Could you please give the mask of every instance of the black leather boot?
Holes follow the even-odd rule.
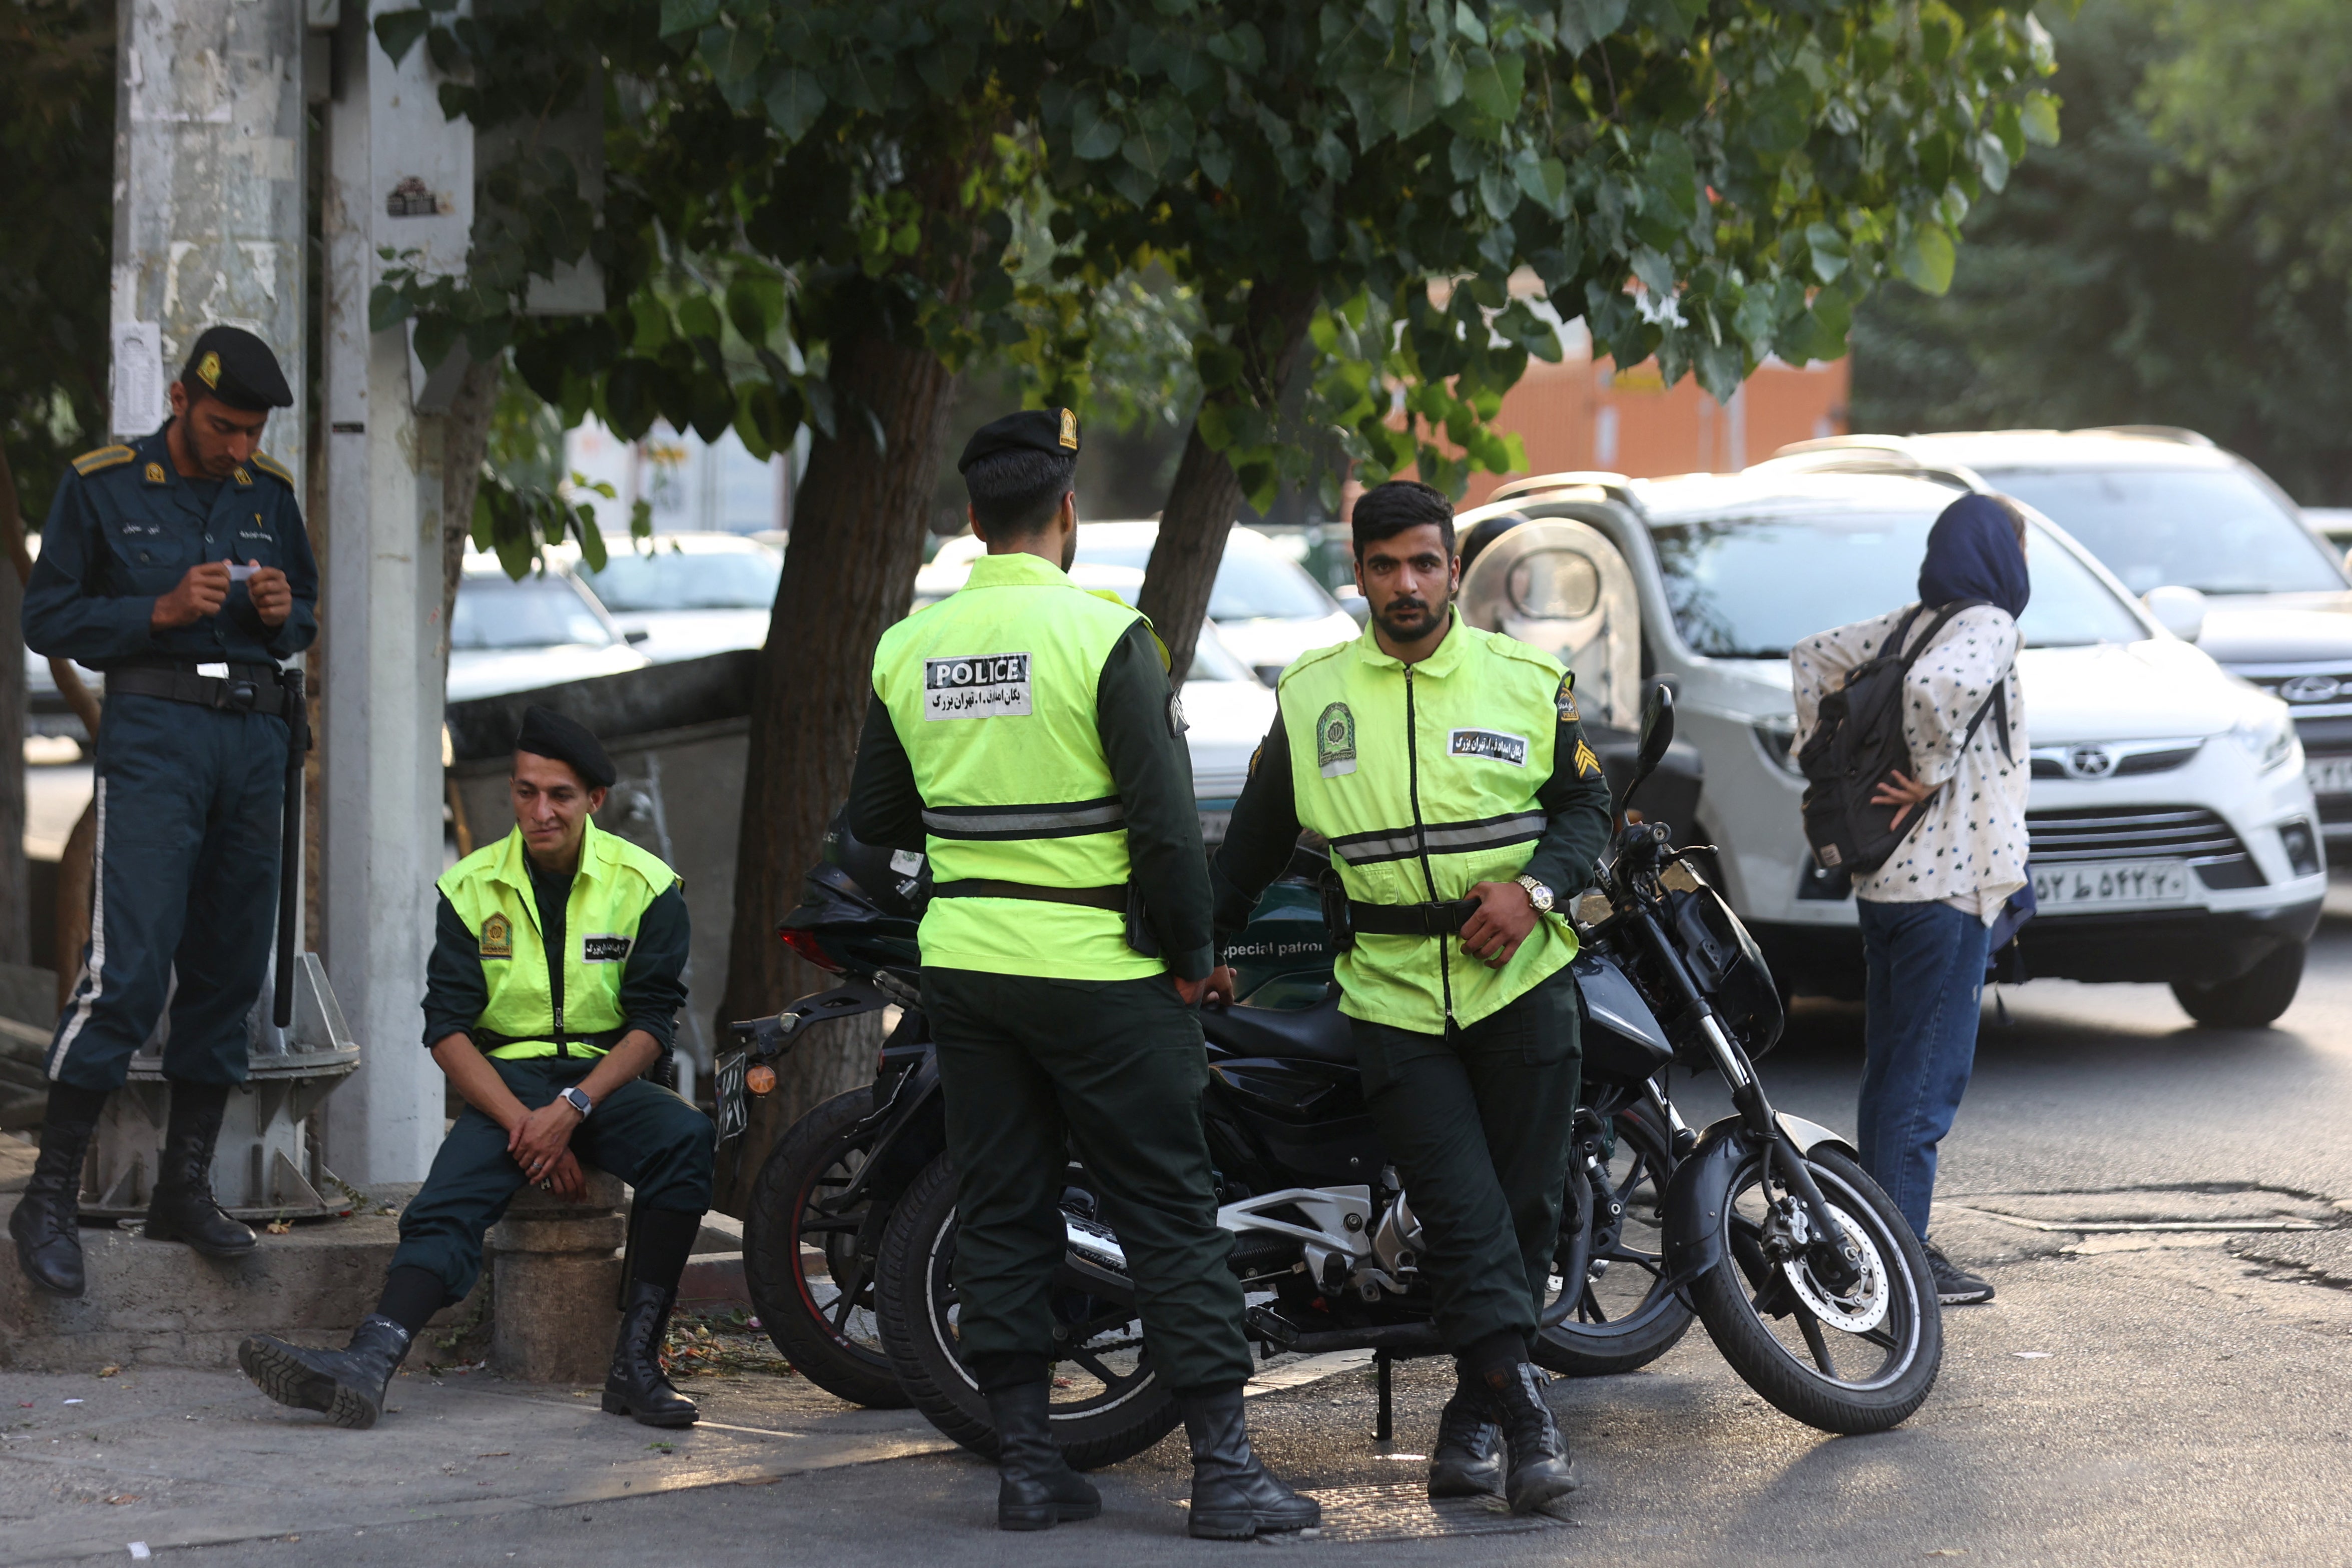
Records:
[[[410,1332],[392,1319],[376,1313],[363,1320],[345,1350],[339,1352],[299,1346],[270,1336],[249,1337],[239,1345],[238,1363],[250,1380],[273,1400],[292,1407],[320,1412],[337,1426],[356,1429],[371,1428],[382,1414],[389,1384],[411,1344]]]
[[[986,1399],[1000,1446],[999,1528],[1009,1531],[1047,1530],[1058,1522],[1093,1519],[1100,1513],[1100,1494],[1069,1466],[1051,1435],[1047,1383],[1023,1383],[987,1392]]]
[[[1237,1387],[1219,1394],[1180,1396],[1179,1401],[1190,1441],[1193,1472],[1189,1534],[1201,1539],[1247,1540],[1258,1535],[1313,1529],[1320,1525],[1319,1503],[1296,1492],[1275,1478],[1254,1455],[1247,1437],[1243,1393]]]
[[[179,1241],[207,1258],[232,1259],[249,1253],[258,1242],[255,1231],[222,1212],[210,1187],[209,1173],[229,1091],[228,1085],[173,1082],[170,1117],[157,1179],[144,1225],[144,1235],[151,1240]]]
[[[698,1420],[698,1406],[669,1385],[659,1362],[667,1321],[675,1298],[675,1291],[640,1279],[630,1283],[602,1405],[604,1413],[628,1416],[641,1424],[659,1427],[684,1427]]]
[[[1504,1472],[1499,1452],[1504,1434],[1494,1417],[1488,1392],[1465,1372],[1460,1374],[1456,1390],[1441,1413],[1437,1442],[1429,1469],[1428,1494],[1433,1500],[1503,1494]]]
[[[9,1220],[20,1270],[37,1290],[58,1296],[79,1299],[85,1291],[85,1270],[78,1230],[78,1207],[84,1158],[107,1097],[106,1092],[52,1082],[35,1168]]]
[[[1499,1418],[1508,1450],[1508,1468],[1503,1490],[1514,1513],[1531,1512],[1580,1486],[1569,1453],[1543,1393],[1549,1377],[1528,1362],[1518,1362],[1511,1370],[1489,1372],[1485,1379],[1495,1413]]]

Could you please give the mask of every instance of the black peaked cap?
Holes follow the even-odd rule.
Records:
[[[544,706],[533,705],[526,708],[514,749],[568,763],[591,788],[610,788],[617,777],[615,767],[594,735],[577,721]]]
[[[198,388],[230,406],[248,413],[291,406],[295,399],[275,355],[259,337],[236,327],[215,326],[204,330],[194,345],[180,381],[194,394]]]
[[[1066,409],[1024,411],[1000,418],[982,427],[968,443],[958,463],[959,474],[967,472],[975,462],[1007,452],[1034,451],[1053,455],[1076,455],[1079,449],[1078,420],[1074,411]]]

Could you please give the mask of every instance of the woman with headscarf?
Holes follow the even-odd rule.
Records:
[[[1911,831],[1883,865],[1853,882],[1866,963],[1865,1062],[1857,1118],[1863,1163],[1927,1244],[1938,1145],[1951,1126],[1972,1069],[1990,930],[2011,895],[2026,886],[2027,736],[2015,659],[2021,642],[2017,622],[2029,599],[2024,515],[2002,497],[1969,494],[1947,507],[1930,530],[1916,604],[1809,638],[1791,653],[1800,750],[1811,734],[1822,698],[1880,650],[1916,609],[1911,643],[1927,635],[1941,607],[1965,602],[1911,666],[1906,681],[1905,733],[1916,775],[1896,774],[1874,795],[1874,804],[1899,806],[1895,826],[1918,813]],[[1926,1246],[1944,1303],[1989,1301],[1994,1288]]]

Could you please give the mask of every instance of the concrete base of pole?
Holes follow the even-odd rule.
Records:
[[[487,1239],[497,1292],[489,1355],[491,1369],[507,1377],[537,1382],[580,1384],[601,1381],[609,1368],[617,1328],[622,1260],[616,1255],[625,1239],[624,1186],[601,1171],[586,1170],[587,1190],[582,1202],[565,1201],[527,1185]]]

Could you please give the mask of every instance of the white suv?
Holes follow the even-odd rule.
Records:
[[[2207,653],[2170,634],[2066,533],[2037,519],[2028,554],[2033,585],[2020,664],[2032,754],[2031,864],[2042,911],[2021,940],[2031,974],[2095,981],[2164,981],[2200,1020],[2242,1026],[2270,1021],[2292,1001],[2326,882],[2300,746],[2284,705],[2224,673]],[[1589,475],[1520,481],[1458,520],[1465,531],[1490,518],[1525,517],[1538,527],[1496,533],[1472,570],[1552,616],[1504,612],[1515,635],[1540,642],[1546,624],[1599,635],[1574,617],[1611,575],[1629,571],[1637,596],[1643,674],[1676,688],[1679,736],[1696,744],[1705,767],[1698,822],[1677,825],[1685,842],[1714,842],[1721,883],[1790,989],[1858,998],[1863,967],[1850,888],[1814,867],[1801,827],[1788,650],[1801,636],[1887,612],[1913,599],[1927,528],[1968,480],[1882,474],[1808,473],[1769,463],[1738,474],[1636,481]],[[1542,518],[1572,518],[1598,530],[1620,561],[1579,562]]]

